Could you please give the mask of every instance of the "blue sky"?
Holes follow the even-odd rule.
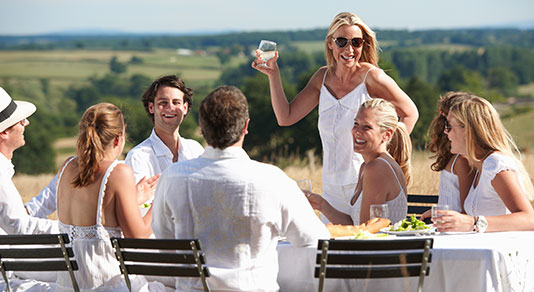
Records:
[[[534,0],[451,0],[445,1],[423,0],[389,0],[385,1],[331,0],[284,1],[278,0],[265,1],[221,0],[47,0],[1,0],[0,13],[0,35],[27,35],[63,31],[99,29],[139,33],[185,33],[193,31],[218,31],[231,30],[244,31],[267,30],[291,30],[327,27],[334,16],[340,11],[350,11],[357,14],[374,29],[408,29],[413,30],[439,28],[447,29],[452,28],[480,27],[528,23],[530,28],[534,27]]]

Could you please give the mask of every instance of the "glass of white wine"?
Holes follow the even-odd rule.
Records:
[[[304,179],[300,180],[296,180],[296,182],[299,188],[307,195],[310,193],[311,193],[312,187],[311,180],[307,179]]]
[[[266,40],[261,40],[258,49],[262,58],[265,62],[275,56],[276,46],[277,45],[275,42]]]
[[[370,204],[370,209],[369,218],[371,219],[376,217],[383,218],[389,218],[389,208],[387,204],[372,204],[371,206]]]

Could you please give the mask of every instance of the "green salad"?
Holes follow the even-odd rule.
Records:
[[[424,222],[416,218],[415,214],[412,214],[409,219],[406,218],[394,224],[389,230],[392,231],[406,231],[419,230],[430,229],[431,226],[428,225]]]

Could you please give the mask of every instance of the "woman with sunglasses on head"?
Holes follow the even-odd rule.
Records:
[[[353,152],[351,131],[354,119],[361,104],[372,97],[380,98],[390,101],[395,105],[397,113],[407,130],[411,132],[418,118],[418,112],[414,103],[390,77],[378,68],[378,46],[375,34],[357,15],[344,11],[336,16],[330,26],[325,41],[325,51],[327,66],[322,67],[315,72],[304,89],[289,103],[284,92],[277,63],[278,51],[272,59],[265,62],[257,50],[257,57],[251,66],[269,77],[272,106],[280,126],[294,125],[312,111],[315,107],[319,105],[319,117],[318,126],[324,154],[322,176],[324,197],[334,208],[349,214],[351,207],[349,203],[357,183],[359,168],[363,161],[362,155]]]
[[[476,96],[452,106],[447,116],[448,126],[444,129],[450,141],[452,153],[464,155],[475,169],[475,177],[464,204],[465,214],[454,211],[440,211],[441,216],[439,221],[433,221],[439,231],[470,231],[485,232],[521,230],[534,230],[534,210],[532,204],[534,190],[528,174],[521,162],[514,154],[519,152],[513,140],[508,132],[504,127],[495,108],[485,99]]]
[[[427,146],[428,150],[434,154],[431,158],[435,159],[431,166],[432,171],[440,171],[439,194],[438,204],[448,205],[450,209],[460,212],[464,212],[463,205],[469,191],[475,173],[465,156],[458,154],[452,154],[450,148],[450,142],[444,131],[449,127],[446,119],[450,108],[455,104],[474,97],[474,95],[464,92],[448,92],[440,99],[439,103],[438,112],[429,127],[428,134],[430,141]],[[428,211],[423,214],[421,219],[429,218],[432,212]]]

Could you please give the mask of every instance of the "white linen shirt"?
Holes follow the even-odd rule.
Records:
[[[279,289],[277,282],[278,265],[276,247],[280,236],[286,237],[293,246],[316,246],[319,238],[329,238],[329,233],[314,212],[296,183],[277,167],[251,160],[241,147],[229,147],[223,150],[213,148],[208,146],[200,158],[174,164],[165,171],[159,179],[155,195],[152,226],[156,238],[196,238],[200,239],[211,275],[208,279],[209,289],[225,291],[275,291]],[[176,284],[179,291],[199,290],[202,286],[198,280],[190,279],[179,279]]]
[[[22,199],[18,191],[12,181],[12,178],[15,173],[13,163],[0,152],[0,234],[19,234],[58,233],[59,231],[57,221],[33,217],[28,214],[24,207]]]
[[[127,155],[125,161],[133,170],[136,183],[144,177],[148,178],[161,173],[171,165],[173,164],[173,155],[170,149],[166,146],[153,129],[150,136],[142,142],[130,150]],[[204,149],[201,144],[194,140],[184,138],[179,135],[180,143],[180,147],[178,150],[178,158],[177,162],[183,161],[198,157],[203,153]]]

